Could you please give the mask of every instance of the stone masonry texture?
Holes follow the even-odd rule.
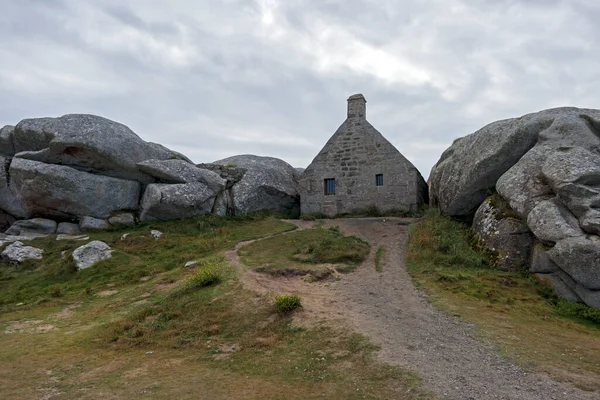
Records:
[[[366,209],[375,205],[380,211],[398,210],[413,211],[427,200],[427,185],[418,170],[386,139],[366,119],[366,101],[362,94],[355,94],[348,99],[348,117],[342,124],[302,174],[300,181],[301,214],[322,213],[329,216]],[[325,194],[325,179],[335,179],[335,194]],[[383,175],[383,185],[376,186],[376,177],[379,174]]]

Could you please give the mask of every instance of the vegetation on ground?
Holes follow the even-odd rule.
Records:
[[[341,273],[350,272],[366,258],[370,250],[368,243],[358,237],[342,235],[337,227],[325,228],[319,228],[297,231],[254,242],[239,250],[238,254],[245,265],[252,267],[257,271],[275,275],[310,275],[317,279],[327,278],[332,272],[332,268]]]
[[[548,285],[526,272],[510,273],[491,268],[489,257],[483,252],[471,247],[472,235],[469,227],[442,215],[436,210],[429,210],[418,223],[410,227],[408,248],[406,256],[407,268],[415,283],[427,292],[436,306],[477,326],[479,333],[500,347],[506,356],[523,366],[546,371],[558,379],[569,381],[584,389],[600,390],[600,335],[599,311],[581,304],[556,299]]]
[[[114,249],[112,258],[101,262],[101,268],[90,268],[77,272],[71,254],[73,249],[85,243],[73,240],[57,241],[52,238],[42,238],[29,241],[29,245],[44,249],[43,267],[39,268],[40,262],[36,260],[28,260],[19,265],[3,264],[0,270],[0,313],[8,304],[23,302],[30,304],[34,302],[42,302],[51,297],[85,296],[89,292],[96,292],[110,285],[114,288],[140,283],[140,279],[146,279],[184,265],[188,261],[210,256],[233,246],[240,241],[253,239],[263,236],[266,231],[276,233],[295,229],[294,225],[260,214],[243,217],[220,217],[216,215],[208,215],[201,218],[176,221],[148,223],[141,224],[132,229],[125,229],[108,232],[101,232],[90,235],[90,240],[102,240]],[[154,229],[164,232],[160,240],[155,240],[149,232]],[[130,234],[121,241],[121,235],[126,231]]]
[[[200,288],[217,284],[222,281],[223,275],[223,268],[222,264],[216,261],[212,260],[206,260],[200,264],[199,269],[187,280],[186,285],[186,289]]]
[[[358,218],[381,217],[402,217],[417,218],[421,216],[426,208],[420,208],[416,210],[410,211],[398,209],[392,209],[383,211],[374,205],[361,209],[351,212],[337,214],[333,217],[329,217],[322,213],[306,213],[301,215],[299,219],[306,220],[313,220],[333,218]]]
[[[365,399],[429,398],[419,387],[419,378],[405,370],[375,362],[373,352],[378,349],[363,337],[336,327],[319,326],[310,328],[294,325],[292,315],[274,310],[272,299],[244,289],[238,278],[238,271],[227,265],[221,253],[241,241],[264,237],[293,229],[292,225],[269,217],[227,218],[208,216],[192,220],[145,224],[131,229],[91,234],[90,240],[103,240],[115,248],[114,257],[77,273],[69,260],[71,251],[83,243],[36,239],[33,245],[45,248],[45,259],[36,264],[28,263],[19,268],[2,264],[0,286],[0,363],[9,368],[0,368],[0,387],[5,398],[44,398],[89,399],[118,397],[242,399]],[[165,233],[157,241],[150,236],[151,228]],[[196,260],[196,265],[183,267],[190,260]],[[120,236],[126,232],[130,234],[122,241]]]
[[[292,311],[298,308],[302,307],[301,301],[300,297],[294,294],[288,294],[286,295],[276,295],[274,302],[274,306],[277,312],[282,313],[287,313]]]

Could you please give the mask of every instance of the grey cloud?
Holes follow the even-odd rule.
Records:
[[[144,139],[159,142],[184,153],[200,163],[244,152],[280,157],[297,166],[306,166],[345,118],[347,96],[361,91],[367,98],[367,118],[427,176],[445,146],[490,122],[560,105],[600,108],[596,94],[600,89],[597,73],[600,28],[594,21],[600,9],[594,1],[502,1],[460,0],[427,2],[386,0],[358,1],[206,1],[176,0],[167,2],[100,0],[92,2],[71,0],[55,1],[3,1],[0,28],[2,43],[0,50],[0,97],[0,124],[14,124],[23,118],[81,112],[99,114],[128,125]],[[261,23],[261,14],[272,6],[272,24]],[[429,77],[420,81],[403,74]]]

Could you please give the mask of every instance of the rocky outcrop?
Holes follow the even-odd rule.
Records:
[[[0,129],[0,156],[6,156],[10,157],[14,155],[15,151],[14,149],[13,140],[14,126],[6,125]]]
[[[41,215],[54,218],[65,219],[70,219],[86,215],[98,218],[105,218],[115,211],[137,209],[140,192],[140,182],[87,173],[67,166],[47,164],[30,160],[18,158],[13,158],[9,171],[11,178],[9,187],[24,207],[26,214],[18,216],[29,218]]]
[[[506,271],[518,271],[528,268],[533,238],[526,224],[521,220],[510,213],[506,212],[507,207],[499,196],[492,196],[485,200],[478,209],[474,217],[473,228],[475,235],[491,255],[494,265],[499,269]]]
[[[233,201],[233,207],[236,214],[246,214],[258,211],[265,210],[298,213],[299,209],[298,176],[296,170],[289,164],[279,159],[252,155],[239,155],[213,162],[216,164],[246,169],[246,171],[241,180],[234,185],[231,190]]]
[[[180,184],[152,184],[147,187],[141,202],[140,221],[159,220],[167,220],[189,218],[205,214],[211,213],[218,193],[212,190],[206,185],[197,181],[196,183]]]
[[[151,159],[165,160],[183,158],[180,154],[169,150],[162,146],[144,141],[126,126],[99,116],[80,114],[71,114],[56,118],[47,118],[27,119],[20,122],[14,127],[13,138],[15,156],[50,164],[68,165],[87,172],[148,183],[154,180],[138,169],[137,163]]]
[[[158,180],[165,183],[194,183],[199,182],[204,184],[214,191],[219,192],[225,187],[226,181],[216,173],[207,169],[200,168],[181,160],[148,160],[137,164],[142,171],[152,176]]]
[[[21,225],[14,225],[15,220],[43,217],[52,219],[54,224],[59,223],[77,224],[81,230],[104,230],[116,226],[130,226],[141,220],[161,220],[187,218],[209,213],[224,215],[243,214],[263,210],[290,211],[298,208],[297,175],[293,168],[283,161],[274,158],[253,156],[236,156],[218,163],[194,165],[188,158],[159,144],[144,141],[126,126],[99,116],[73,114],[55,118],[22,119],[16,126],[6,125],[0,129],[0,227],[3,231],[13,224],[16,231]],[[68,231],[76,231],[74,224]]]
[[[577,219],[558,199],[554,198],[553,199],[540,201],[531,211],[527,217],[527,224],[538,240],[551,244],[566,238],[583,236],[584,232],[580,227]]]
[[[442,156],[431,172],[430,200],[446,214],[469,220],[488,194],[496,192],[504,199],[517,218],[529,228],[537,242],[528,263],[530,271],[551,276],[558,294],[571,291],[567,298],[579,298],[588,304],[598,307],[600,296],[600,185],[600,110],[569,108],[558,108],[527,115],[520,118],[495,122],[472,134],[456,141]]]
[[[73,251],[72,256],[78,270],[88,268],[100,261],[108,259],[112,257],[112,250],[107,244],[101,241],[93,241],[85,245],[79,247]]]

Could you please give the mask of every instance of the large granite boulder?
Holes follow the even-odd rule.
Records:
[[[239,215],[265,210],[298,213],[299,209],[298,176],[297,171],[290,165],[284,161],[276,158],[251,155],[239,155],[216,161],[213,164],[245,169],[245,173],[239,182],[235,183],[231,189],[234,212]]]
[[[538,240],[552,244],[563,239],[570,237],[579,237],[585,234],[580,227],[577,219],[558,199],[554,198],[550,200],[544,200],[540,202],[532,209],[527,218],[527,224]]]
[[[587,289],[600,290],[600,237],[593,235],[585,237],[579,237],[567,238],[558,242],[553,248],[548,251],[549,256],[558,266],[578,283]]]
[[[137,163],[150,159],[164,160],[169,159],[184,159],[189,162],[185,157],[158,144],[145,142],[126,126],[99,116],[80,114],[71,114],[56,118],[47,118],[25,119],[17,124],[12,135],[14,151],[18,157],[50,164],[68,165],[82,170],[104,175],[148,183],[154,181],[151,177],[138,169]]]
[[[473,220],[473,229],[476,237],[480,243],[491,255],[496,268],[506,271],[518,271],[528,269],[533,238],[526,224],[520,219],[514,213],[498,195],[494,195],[485,200],[478,209]]]
[[[140,192],[140,183],[132,181],[83,172],[67,166],[47,164],[35,161],[19,158],[13,158],[9,169],[10,179],[9,189],[21,203],[25,210],[25,215],[17,216],[29,218],[39,216],[62,219],[71,219],[86,215],[98,218],[106,218],[116,211],[137,209]]]
[[[160,181],[166,183],[185,183],[200,182],[204,184],[214,191],[220,191],[225,187],[226,181],[216,173],[207,169],[198,168],[194,165],[182,160],[147,160],[137,164],[140,170]]]
[[[9,171],[11,159],[6,157],[0,156],[0,209],[9,214],[18,218],[26,218],[28,214],[27,210],[22,202],[9,187],[10,178]]]
[[[14,126],[6,125],[0,129],[0,155],[5,156],[12,157],[15,153],[14,149],[13,140]]]
[[[580,147],[571,148],[560,148],[548,156],[542,167],[542,174],[546,181],[560,200],[579,220],[580,227],[589,233],[600,234],[600,185],[600,150],[596,148],[596,153]]]
[[[141,206],[140,221],[159,220],[168,220],[189,218],[205,214],[211,213],[213,209],[218,192],[211,189],[203,183],[197,182],[183,184],[152,184],[148,185],[145,191],[140,206]]]
[[[538,119],[533,115],[528,115],[520,118],[498,121],[488,125],[473,134],[456,140],[442,155],[440,159],[432,168],[429,179],[429,187],[430,203],[437,204],[444,213],[451,216],[469,219],[473,217],[478,207],[492,192],[498,179],[536,144],[538,133],[549,126],[552,122],[551,116],[542,116]]]
[[[520,118],[495,122],[474,133],[455,142],[443,155],[432,171],[430,178],[431,201],[447,214],[469,220],[487,194],[496,191],[506,201],[517,218],[526,223],[544,250],[535,251],[529,261],[532,272],[548,273],[555,277],[551,280],[571,289],[570,299],[576,295],[589,305],[597,306],[600,294],[600,225],[600,110],[569,108],[558,108],[527,115]]]

